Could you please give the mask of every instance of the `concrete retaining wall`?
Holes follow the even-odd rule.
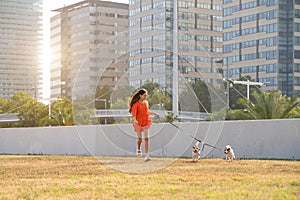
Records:
[[[291,119],[287,120],[236,121],[216,122],[190,122],[174,123],[180,127],[179,129],[168,123],[153,124],[150,130],[151,155],[161,157],[191,157],[191,146],[197,142],[192,137],[200,139],[203,143],[207,143],[217,148],[212,148],[205,145],[202,153],[202,157],[224,157],[223,149],[226,144],[230,144],[233,148],[237,157],[244,158],[293,159],[300,159],[300,119]],[[4,128],[0,129],[0,153],[5,154],[57,154],[80,155],[122,156],[135,156],[136,142],[137,138],[130,123],[122,125],[104,125],[82,126],[58,127],[24,128]]]

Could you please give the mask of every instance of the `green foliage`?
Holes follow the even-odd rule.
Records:
[[[169,111],[165,117],[165,121],[168,122],[172,122],[176,120],[177,120],[178,116],[176,115],[175,117],[174,113],[170,112]]]
[[[9,101],[9,100],[1,98],[0,99],[0,113],[3,114],[10,111],[11,109],[11,105]]]
[[[249,118],[247,110],[239,109],[235,109],[237,110],[228,110],[226,117],[226,120],[248,120],[251,118]]]
[[[66,97],[61,97],[60,100],[52,101],[51,104],[51,117],[50,115],[51,121],[51,125],[54,126],[66,126],[73,125],[74,123],[73,117],[72,104],[71,100],[64,98]]]
[[[47,119],[48,115],[48,106],[43,104],[44,103],[39,102],[28,94],[24,92],[20,92],[18,93],[17,93],[8,100],[7,108],[10,108],[14,113],[18,113],[18,117],[20,118],[20,122],[17,123],[10,126],[19,127],[31,127],[44,126],[45,119]]]
[[[146,81],[146,83],[140,88],[143,88],[147,90],[148,91],[148,95],[151,96],[153,95],[155,91],[161,87],[160,84],[156,83],[152,83],[148,81]]]
[[[113,103],[111,108],[114,109],[127,109],[128,107],[128,101],[123,100],[125,99],[119,98],[118,98],[115,103]]]
[[[84,104],[80,101],[75,101],[77,102],[73,102],[73,110],[72,108],[73,114],[74,124],[77,125],[88,125],[99,124],[98,120],[94,117],[93,118],[95,109],[94,108],[90,108]]]
[[[2,124],[1,127],[25,127],[52,126],[67,126],[76,124],[77,125],[85,125],[96,124],[95,118],[92,117],[94,109],[89,108],[83,104],[75,101],[73,105],[71,100],[62,97],[57,100],[50,102],[50,105],[46,105],[38,101],[30,96],[25,92],[21,92],[17,93],[8,100],[0,99],[0,109],[1,113],[18,113],[18,117],[20,118],[20,122],[12,124]],[[76,119],[76,123],[74,122],[74,118]]]
[[[171,110],[172,105],[171,104],[171,100],[170,96],[169,96],[167,91],[162,91],[158,89],[160,88],[154,88],[151,96],[149,94],[148,100],[150,108],[150,109],[155,110]]]
[[[181,92],[179,97],[180,109],[182,111],[206,112],[211,112],[211,100],[209,91],[207,85],[203,80],[197,79],[195,82],[190,84],[192,88],[186,87],[189,88]]]
[[[130,86],[118,86],[117,88],[113,90],[111,97],[112,103],[111,101],[113,109],[123,109],[128,108],[128,102],[130,97],[135,89],[134,87]]]
[[[219,112],[226,107],[226,101],[225,88],[223,87],[216,87],[212,85],[209,83],[207,83],[209,93],[211,102],[211,112],[209,113]]]
[[[275,92],[277,91],[272,90],[267,92],[259,93],[255,91],[253,93],[254,100],[253,103],[248,101],[247,99],[240,99],[239,102],[244,108],[246,110],[245,114],[248,118],[249,119],[278,119],[289,118],[293,117],[293,112],[292,112],[299,104],[300,103],[297,97],[292,97],[292,98],[285,95],[282,95],[280,91]]]
[[[99,87],[96,88],[95,101],[95,108],[98,109],[109,109],[110,107],[110,98],[112,93],[112,89],[109,86],[105,85],[105,86],[101,88]]]
[[[205,120],[210,121],[221,121],[225,120],[226,114],[226,112],[227,108],[225,107],[223,108],[218,112],[210,113],[207,119]]]
[[[298,104],[290,113],[290,117],[293,118],[300,118],[300,104]]]
[[[147,100],[148,100],[150,109],[165,110],[170,110],[172,109],[172,105],[170,93],[167,89],[161,87],[161,85],[157,83],[153,83],[147,82],[140,88],[143,88],[147,90],[148,91],[148,95]]]
[[[247,96],[247,86],[245,85],[238,84],[234,84],[230,87],[229,96],[229,104],[231,109],[241,109],[244,107],[238,102],[240,98],[246,98]],[[249,86],[249,92],[250,96],[249,97],[250,101],[255,101],[255,99],[253,95],[252,95],[254,91],[259,92],[260,90],[260,86]],[[250,82],[254,82],[255,80],[251,78],[252,77],[248,75],[247,76],[243,76],[237,80],[240,81],[245,81],[249,80]],[[227,83],[226,86],[227,88]]]
[[[21,121],[20,124],[21,127],[30,127],[43,126],[43,119],[47,118],[48,114],[48,111],[47,106],[40,102],[39,102],[28,95],[29,94],[23,93],[17,93],[16,95],[11,98],[11,100],[13,104],[18,106],[19,107],[16,111]]]

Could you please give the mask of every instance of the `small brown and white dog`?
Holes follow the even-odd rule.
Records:
[[[196,144],[192,147],[192,159],[195,163],[196,162],[198,161],[200,157],[200,152],[199,143],[197,140]]]
[[[231,160],[235,159],[235,155],[233,150],[231,146],[230,145],[226,145],[224,151],[224,152],[226,155],[226,161],[233,161]]]

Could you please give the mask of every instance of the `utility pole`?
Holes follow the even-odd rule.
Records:
[[[227,82],[227,92],[229,92],[229,87],[230,83],[233,84],[238,84],[247,85],[247,99],[249,102],[250,96],[250,85],[255,85],[262,86],[267,84],[269,82],[252,82],[248,80],[246,81],[239,81],[230,79],[226,78],[228,79],[222,79]],[[229,102],[228,100],[227,104]]]
[[[172,82],[172,111],[175,116],[179,115],[178,114],[178,72],[178,35],[177,37],[178,26],[177,21],[178,23],[177,17],[178,19],[177,12],[177,0],[173,0],[174,5],[173,16],[173,55]]]
[[[94,101],[99,101],[100,103],[100,101],[104,102],[104,106],[105,114],[107,114],[107,99],[97,99]],[[107,119],[105,116],[105,124],[107,124]]]
[[[229,94],[230,90],[229,89],[230,85],[229,81],[227,81],[227,87],[226,97],[227,111],[230,109],[230,104],[229,100],[230,102]],[[226,74],[227,80],[229,79],[229,60],[227,56],[226,61]]]
[[[257,82],[250,82],[249,80],[245,81],[241,81],[231,80],[228,79],[227,83],[232,82],[234,84],[238,84],[247,85],[247,100],[249,100],[250,96],[250,85],[255,85],[262,86],[267,83]]]

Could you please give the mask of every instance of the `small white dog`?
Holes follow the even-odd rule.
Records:
[[[233,161],[231,160],[235,159],[235,155],[233,150],[231,146],[230,145],[226,145],[224,151],[224,152],[226,155],[226,161]]]
[[[199,143],[197,140],[196,144],[192,147],[192,159],[195,163],[196,162],[198,161],[200,157],[200,152]]]

